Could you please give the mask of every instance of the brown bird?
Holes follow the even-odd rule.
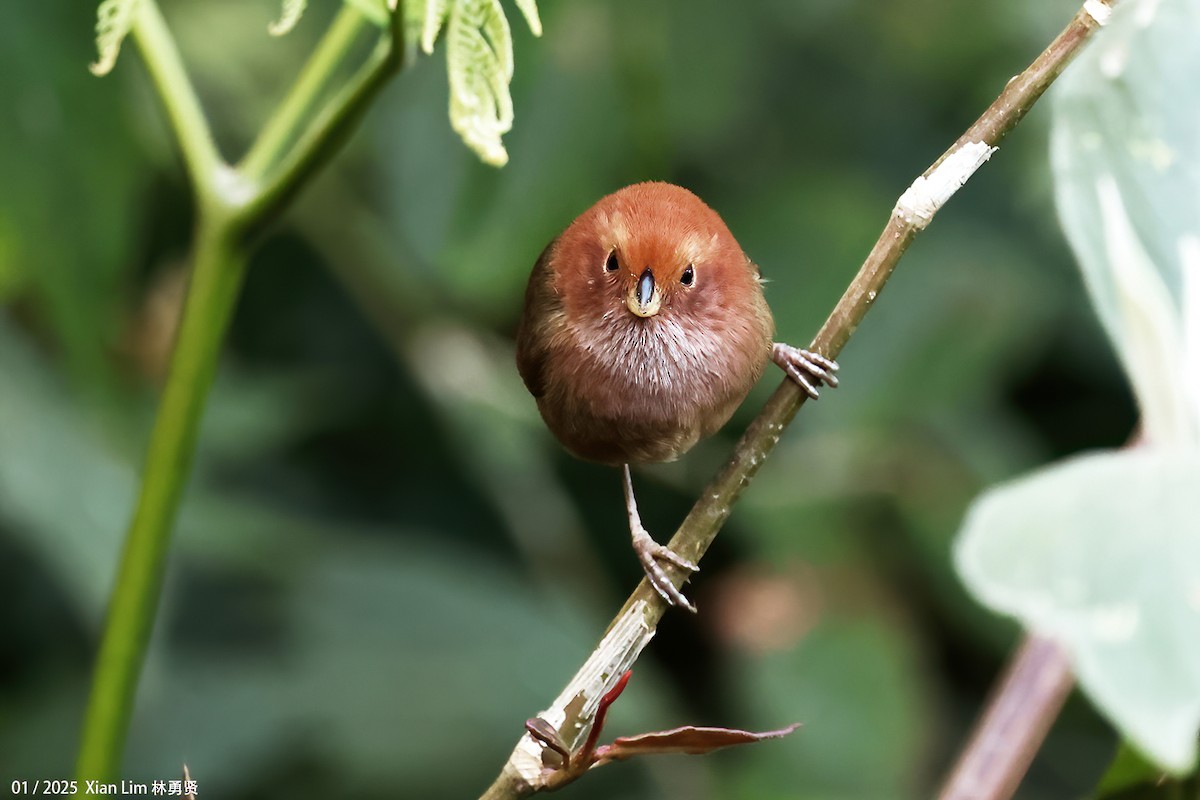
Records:
[[[628,464],[672,461],[725,425],[772,359],[814,399],[821,383],[836,386],[836,363],[818,354],[773,341],[775,324],[762,290],[759,270],[746,256],[719,215],[688,190],[668,183],[650,182],[629,186],[599,200],[544,249],[530,276],[517,340],[517,366],[549,429],[571,453],[583,459],[623,467],[625,497],[634,548],[651,584],[670,604],[696,610],[668,578],[660,561],[694,572],[697,566],[652,539],[640,522]]]

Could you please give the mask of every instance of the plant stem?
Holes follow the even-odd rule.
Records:
[[[1011,798],[1071,691],[1074,682],[1065,651],[1052,640],[1030,635],[1022,642],[968,744],[939,795],[939,800],[1004,800]]]
[[[370,23],[351,5],[344,5],[297,78],[288,94],[265,124],[238,166],[239,171],[252,180],[258,181],[277,165],[297,134],[300,121],[311,117],[312,112],[338,66],[342,64],[362,31]]]
[[[345,142],[390,77],[401,68],[404,56],[403,8],[398,6],[392,14],[387,37],[381,40],[368,60],[300,135],[292,148],[282,153],[269,176],[262,185],[247,210],[259,226],[272,220],[316,171],[320,169]],[[323,57],[324,46],[314,58]]]
[[[192,275],[168,376],[148,448],[138,506],[125,545],[109,606],[106,624],[94,672],[77,767],[79,779],[115,780],[118,776],[119,764],[142,666],[157,609],[173,522],[190,468],[205,399],[214,375],[218,352],[242,279],[247,255],[232,234],[227,220],[202,220],[198,228]]]
[[[1020,122],[1100,24],[1084,7],[1024,72],[1012,79],[984,113],[921,177],[901,198],[866,260],[809,347],[831,358],[836,357],[872,306],[904,252],[954,190],[961,186],[997,143]],[[697,564],[719,531],[737,499],[774,448],[781,435],[808,396],[792,381],[784,379],[738,442],[730,459],[703,492],[668,544],[671,550]],[[612,621],[601,642],[542,717],[556,726],[564,741],[576,748],[598,700],[631,665],[652,638],[667,605],[644,578]],[[482,796],[487,800],[505,800],[527,796],[543,788],[547,777],[542,767],[539,743],[524,734],[491,787]],[[952,158],[957,165],[963,156],[981,152],[985,153],[967,169],[955,166],[950,191],[916,215],[909,194]],[[678,587],[691,573],[667,566]]]
[[[133,33],[146,66],[164,106],[179,144],[194,191],[199,192],[213,185],[213,175],[221,163],[210,129],[190,80],[183,65],[176,45],[155,0],[138,0]]]
[[[350,52],[352,40],[365,23],[360,13],[347,6],[339,15],[285,103],[259,138],[251,165],[279,172],[264,182],[263,175],[229,167],[221,159],[172,38],[154,0],[141,0],[133,31],[181,147],[199,209],[191,278],[169,371],[148,448],[138,503],[125,543],[108,610],[85,716],[77,767],[81,787],[87,779],[109,782],[116,780],[161,591],[171,533],[193,459],[204,404],[215,373],[221,343],[238,296],[255,234],[274,218],[349,136],[401,60],[401,11],[394,12],[389,34],[347,87],[317,112],[321,93]]]

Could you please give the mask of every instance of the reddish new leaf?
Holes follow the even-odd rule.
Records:
[[[595,753],[595,763],[600,764],[609,761],[622,760],[641,755],[670,753],[703,754],[726,747],[754,743],[762,740],[780,738],[794,732],[801,724],[795,723],[782,729],[756,733],[742,730],[713,727],[686,726],[670,730],[616,738],[611,745],[599,747]]]
[[[596,744],[605,722],[608,709],[620,696],[623,692],[632,675],[632,669],[625,672],[618,680],[616,684],[600,699],[591,729],[580,754],[582,762],[586,764],[592,763]]]

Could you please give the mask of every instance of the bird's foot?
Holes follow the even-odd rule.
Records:
[[[836,362],[812,351],[798,348],[782,343],[774,343],[772,351],[772,360],[813,399],[819,399],[818,385],[824,384],[832,388],[838,387],[838,380],[835,374],[839,368]]]
[[[691,572],[698,572],[698,567],[669,548],[656,542],[640,524],[631,530],[633,547],[651,585],[668,604],[687,609],[695,614],[696,608],[674,584],[664,569],[663,562]]]

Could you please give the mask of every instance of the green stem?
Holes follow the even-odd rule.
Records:
[[[355,128],[387,81],[402,66],[404,56],[403,9],[398,7],[391,16],[388,36],[380,42],[368,60],[299,137],[294,147],[280,156],[247,211],[261,224],[271,221],[294,197],[298,191],[340,148]],[[366,20],[359,15],[359,22]]]
[[[229,218],[204,220],[198,226],[193,272],[169,373],[148,448],[141,491],[116,578],[95,669],[77,765],[79,779],[116,780],[137,686],[155,617],[164,573],[171,531],[191,465],[202,411],[215,371],[218,353],[240,286],[247,258]]]
[[[76,772],[82,787],[87,779],[109,782],[117,779],[139,679],[157,611],[172,530],[193,459],[204,404],[215,373],[220,346],[236,301],[251,249],[252,236],[270,222],[348,137],[378,92],[402,61],[401,12],[394,12],[390,33],[348,86],[317,112],[320,96],[347,56],[365,18],[349,7],[341,13],[280,110],[273,117],[242,167],[234,170],[222,161],[172,38],[154,0],[141,0],[134,33],[181,147],[200,210],[191,280],[168,375],[148,449],[141,489],[111,597],[84,722]]]
[[[352,48],[362,30],[369,24],[366,18],[351,5],[344,5],[302,70],[285,98],[263,127],[238,167],[239,171],[251,180],[259,181],[277,165],[295,138],[304,120],[309,119],[327,85]]]
[[[181,150],[194,190],[198,193],[214,186],[213,176],[222,164],[207,121],[182,62],[176,45],[155,0],[139,0],[133,33],[149,73],[161,98]]]

